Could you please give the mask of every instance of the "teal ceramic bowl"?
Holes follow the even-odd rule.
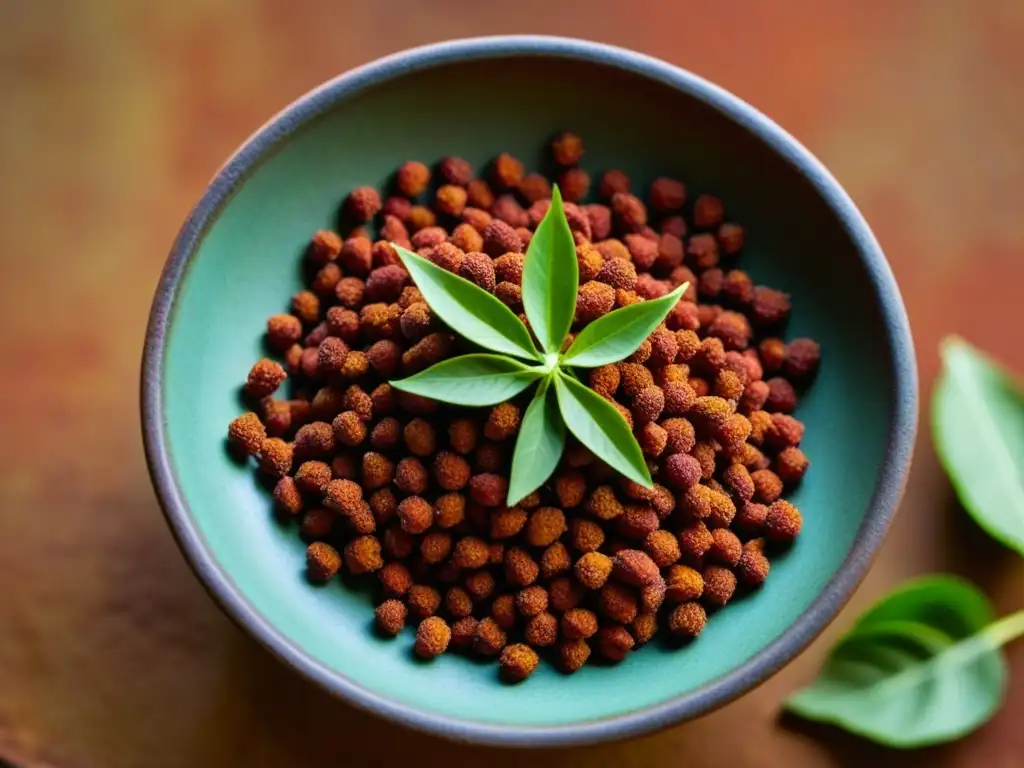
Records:
[[[893,276],[866,222],[836,181],[796,140],[746,103],[696,76],[638,53],[582,41],[539,37],[503,37],[454,41],[403,52],[342,75],[299,99],[255,133],[221,169],[183,226],[159,284],[147,337],[141,386],[145,444],[154,484],[172,530],[202,583],[235,621],[288,665],[354,705],[413,727],[462,740],[521,746],[589,743],[647,732],[706,712],[744,693],[784,665],[832,619],[863,576],[896,508],[910,460],[917,415],[915,363],[907,319]],[[757,594],[732,603],[714,617],[698,640],[679,651],[654,642],[616,666],[592,665],[568,677],[545,665],[519,687],[500,684],[493,669],[448,654],[427,665],[413,661],[410,640],[382,641],[371,631],[372,607],[368,595],[341,587],[312,588],[303,577],[304,547],[293,532],[274,524],[268,494],[249,468],[231,462],[224,448],[225,425],[243,410],[237,394],[250,366],[262,353],[261,334],[267,315],[282,311],[300,283],[298,264],[310,232],[333,224],[342,198],[357,184],[383,185],[398,164],[410,158],[433,161],[454,153],[478,164],[506,150],[538,168],[547,139],[560,129],[577,129],[586,141],[585,169],[623,168],[641,188],[661,173],[681,177],[692,190],[715,192],[750,233],[742,264],[756,279],[791,292],[795,308],[788,333],[815,337],[823,347],[822,371],[796,414],[808,424],[804,447],[814,463],[794,499],[805,515],[805,528],[795,548],[773,562],[771,577]]]

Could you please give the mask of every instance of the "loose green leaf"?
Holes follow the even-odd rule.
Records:
[[[545,380],[539,387],[524,416],[518,436],[512,463],[507,502],[511,507],[543,484],[553,473],[563,452],[565,443],[565,426],[560,413],[554,388],[548,385],[550,380]]]
[[[527,249],[522,277],[522,297],[525,313],[544,351],[550,353],[557,353],[570,329],[574,317],[578,287],[578,266],[574,239],[565,216],[560,193],[556,184],[552,191],[551,206],[536,230]]]
[[[676,305],[687,289],[689,283],[684,283],[673,291],[662,297],[625,306],[591,322],[580,332],[561,360],[564,365],[592,368],[623,360],[633,353]]]
[[[963,505],[981,527],[993,537],[1024,555],[1024,395],[1018,383],[1014,381],[993,361],[959,338],[950,337],[940,346],[944,369],[935,390],[932,405],[932,425],[936,451]]]
[[[502,402],[517,394],[545,375],[545,371],[538,367],[529,367],[513,359],[491,354],[469,354],[442,361],[411,377],[389,382],[397,389],[448,403],[470,406],[488,406]]]
[[[560,371],[555,380],[558,401],[563,418],[572,434],[597,456],[618,472],[647,488],[654,487],[641,449],[622,415],[606,400],[589,388]]]
[[[1002,700],[1007,682],[1006,664],[999,647],[1024,633],[1024,611],[992,624],[993,610],[985,596],[972,584],[951,576],[932,576],[914,580],[897,589],[864,614],[832,651],[817,680],[787,700],[786,707],[798,716],[835,725],[892,747],[911,748],[953,740],[975,729],[993,715]]]
[[[467,280],[451,273],[412,252],[393,244],[398,254],[430,308],[453,330],[475,343],[490,350],[530,360],[539,360],[540,356],[533,343],[525,326],[511,310],[496,297]]]
[[[902,584],[880,599],[859,616],[848,634],[852,634],[895,622],[906,621],[945,627],[949,631],[955,634],[969,634],[973,631],[988,624],[994,617],[993,611],[987,599],[969,582],[955,576],[943,575],[919,576]]]

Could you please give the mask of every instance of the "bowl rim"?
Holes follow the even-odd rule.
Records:
[[[616,46],[574,38],[534,35],[511,35],[455,39],[399,51],[348,71],[312,89],[269,119],[221,166],[184,223],[174,243],[158,283],[146,331],[141,374],[141,414],[146,460],[159,502],[177,543],[206,590],[227,615],[284,663],[333,694],[366,711],[413,728],[458,741],[504,746],[539,747],[583,745],[642,735],[697,716],[724,705],[766,680],[798,654],[832,621],[864,577],[886,533],[904,489],[915,440],[918,412],[917,369],[909,322],[894,276],[872,231],[848,194],[817,158],[775,122],[733,94],[699,76],[651,56]],[[801,173],[830,207],[856,247],[880,303],[894,379],[891,403],[893,414],[884,457],[872,498],[851,550],[827,584],[807,608],[779,637],[738,667],[699,688],[646,708],[613,717],[553,726],[524,726],[472,721],[420,709],[380,695],[308,656],[257,611],[213,556],[180,490],[168,449],[163,401],[163,368],[167,332],[172,320],[181,279],[206,231],[247,174],[294,131],[356,93],[413,72],[460,61],[543,55],[609,66],[662,83],[708,105],[756,136]]]

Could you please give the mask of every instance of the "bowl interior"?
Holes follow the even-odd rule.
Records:
[[[847,231],[801,173],[752,134],[714,109],[669,87],[610,66],[537,56],[500,60],[472,60],[411,72],[348,97],[276,144],[211,218],[180,284],[169,323],[162,383],[169,456],[185,503],[217,565],[265,620],[312,660],[380,696],[410,707],[480,723],[527,726],[561,725],[623,715],[693,691],[739,666],[780,636],[814,600],[848,555],[870,505],[891,424],[893,373],[878,298]],[[274,522],[269,496],[250,468],[230,461],[224,446],[225,425],[243,410],[238,390],[253,362],[263,354],[262,333],[267,315],[286,310],[291,293],[300,288],[300,257],[313,230],[334,225],[338,204],[354,185],[382,185],[404,159],[432,162],[453,153],[478,165],[507,150],[536,170],[544,163],[543,148],[552,134],[567,127],[580,132],[587,145],[584,167],[593,174],[612,167],[625,169],[640,189],[661,173],[685,179],[691,192],[709,191],[725,198],[729,217],[748,226],[749,244],[740,263],[755,279],[792,293],[795,309],[787,335],[811,335],[823,344],[823,369],[796,414],[808,424],[804,447],[813,465],[793,499],[805,514],[805,530],[793,550],[775,559],[765,588],[724,608],[691,646],[675,650],[656,641],[616,667],[590,666],[567,678],[544,664],[525,686],[500,685],[493,670],[451,655],[425,665],[413,661],[409,632],[396,641],[380,640],[371,631],[372,607],[368,594],[334,584],[314,589],[303,579],[304,547],[294,531]]]

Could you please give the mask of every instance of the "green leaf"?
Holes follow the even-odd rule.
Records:
[[[565,443],[565,425],[559,412],[556,394],[548,379],[541,383],[523,418],[512,461],[507,503],[511,507],[543,484],[553,473],[563,452]]]
[[[559,189],[556,184],[552,191],[551,205],[535,232],[527,249],[522,278],[522,299],[526,315],[545,352],[558,353],[574,319],[578,286],[578,266],[574,239],[566,218]]]
[[[453,330],[475,343],[493,351],[531,360],[541,359],[525,326],[513,312],[496,297],[467,280],[438,267],[429,261],[399,246],[392,244],[430,308]]]
[[[529,367],[513,359],[491,354],[469,354],[442,361],[411,377],[389,382],[396,389],[448,403],[470,406],[488,406],[503,402],[517,394],[545,375],[545,369],[538,367]]]
[[[618,472],[647,488],[652,488],[653,484],[641,449],[622,415],[606,400],[585,385],[560,371],[555,378],[555,385],[562,416],[572,434],[598,457]]]
[[[935,390],[932,403],[932,426],[936,451],[964,507],[984,530],[1007,546],[1024,555],[1024,396],[1019,385],[993,361],[959,338],[951,337],[943,341],[941,352],[944,368]]]
[[[917,577],[901,584],[862,613],[853,626],[851,632],[867,629],[897,621],[911,621],[929,625],[943,625],[955,632],[968,633],[989,623],[994,614],[986,598],[969,582],[954,576],[934,575]],[[951,612],[947,607],[951,604],[956,608]]]
[[[993,610],[985,596],[973,585],[958,578],[942,575],[918,578],[896,590],[864,614],[832,651],[817,680],[788,699],[785,707],[798,716],[835,725],[891,747],[912,748],[953,740],[971,731],[989,719],[1000,706],[1007,684],[1006,664],[999,647],[1024,633],[1024,610],[992,624]]]
[[[690,284],[684,283],[669,294],[657,299],[640,302],[620,308],[591,322],[577,336],[562,358],[562,364],[580,367],[592,368],[623,360],[633,353],[676,305]]]

